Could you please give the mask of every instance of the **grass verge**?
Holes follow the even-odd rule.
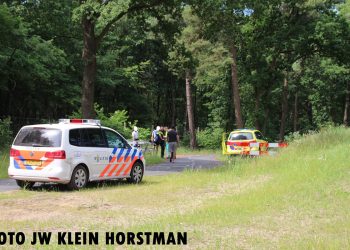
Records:
[[[146,166],[151,165],[155,165],[161,163],[165,161],[165,159],[161,158],[160,155],[153,153],[154,152],[148,153],[148,152],[144,154],[145,159],[146,163]]]
[[[6,193],[0,193],[0,221],[3,231],[104,231],[187,231],[189,236],[188,243],[189,249],[269,249],[273,248],[314,249],[350,249],[350,158],[349,154],[350,144],[350,130],[342,128],[333,128],[294,142],[278,156],[255,159],[236,159],[222,167],[205,171],[187,171],[180,174],[160,177],[146,177],[141,185],[129,185],[121,183],[115,185],[88,189],[78,192],[23,191]]]
[[[0,179],[7,178],[8,178],[8,173],[7,173],[9,162],[9,153],[7,151],[3,150],[1,150],[0,153]]]

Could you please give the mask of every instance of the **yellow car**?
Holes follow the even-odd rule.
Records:
[[[226,142],[223,145],[223,149],[224,154],[235,155],[240,155],[245,154],[249,155],[250,151],[266,152],[268,147],[268,143],[260,131],[253,129],[239,129],[231,132],[228,137]],[[251,143],[255,143],[256,144],[251,147]]]

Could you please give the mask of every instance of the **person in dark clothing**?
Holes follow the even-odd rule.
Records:
[[[174,162],[176,151],[176,145],[179,141],[179,138],[177,133],[174,127],[171,127],[168,131],[167,135],[167,139],[169,144],[170,160],[170,162]]]
[[[160,141],[159,144],[161,148],[161,158],[164,158],[165,144],[165,131],[164,127],[161,127],[158,133],[159,137],[160,137]]]

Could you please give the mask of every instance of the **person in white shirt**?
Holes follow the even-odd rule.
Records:
[[[138,146],[139,135],[138,134],[138,129],[135,125],[134,128],[134,129],[132,133],[133,146],[136,147]]]

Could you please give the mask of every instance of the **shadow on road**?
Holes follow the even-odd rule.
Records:
[[[145,185],[153,185],[158,183],[160,182],[154,181],[144,180],[140,183],[138,184],[134,184],[130,183],[125,180],[119,180],[96,181],[90,182],[88,184],[82,191],[86,190],[90,190],[100,188],[122,187],[124,187],[138,185],[144,186]],[[78,190],[70,190],[67,186],[63,184],[47,183],[39,183],[41,184],[37,184],[31,188],[26,188],[27,191],[44,192],[74,192]]]

